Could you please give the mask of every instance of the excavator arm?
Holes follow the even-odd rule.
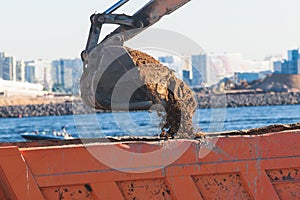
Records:
[[[99,14],[93,14],[90,18],[91,22],[91,26],[90,30],[87,44],[85,49],[82,53],[82,59],[85,60],[86,56],[97,46],[103,24],[116,24],[121,25],[105,38],[101,43],[105,42],[109,38],[115,35],[122,36],[118,43],[121,47],[124,42],[129,40],[133,37],[139,33],[157,22],[164,16],[170,14],[191,0],[152,0],[146,5],[132,16],[130,16],[123,14],[111,14],[130,0],[121,0],[115,4],[103,13]],[[133,30],[128,35],[128,30]]]

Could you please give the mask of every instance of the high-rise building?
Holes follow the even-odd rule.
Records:
[[[281,67],[279,71],[279,66],[280,66],[279,62],[273,62],[274,68],[275,73],[288,74],[300,74],[300,64],[299,60],[300,60],[299,50],[298,49],[294,50],[288,50],[288,59],[281,62]],[[275,68],[275,64],[276,66],[276,71]]]
[[[25,63],[22,61],[17,61],[16,64],[16,81],[26,82],[25,81]]]
[[[52,85],[53,83],[51,74],[52,64],[51,66],[51,61],[39,59],[40,60],[36,60],[30,61],[25,62],[25,71],[26,81],[30,82],[31,83],[39,83],[43,85],[45,87],[43,88],[49,89]]]
[[[52,62],[52,76],[55,84],[61,85],[64,89],[71,92],[75,87],[74,87],[75,81],[79,79],[79,72],[81,71],[82,67],[82,63],[81,59],[75,58],[77,59],[62,59],[56,60]]]
[[[25,63],[22,61],[16,61],[16,59],[14,57],[6,56],[4,52],[0,52],[0,78],[2,78],[4,80],[17,81],[24,82],[25,80]]]
[[[16,80],[16,76],[15,59],[12,57],[6,56],[4,52],[0,52],[0,78],[1,78],[5,80]]]
[[[295,50],[289,50],[288,53],[288,70],[286,70],[290,73],[288,74],[298,74],[298,58],[300,57],[299,54],[299,50],[297,49],[293,49]]]
[[[0,78],[3,79],[3,67],[4,55],[5,57],[4,52],[0,52]]]
[[[36,69],[35,66],[27,65],[25,67],[25,81],[31,83],[35,83],[37,82],[35,76],[36,73],[35,72]]]
[[[203,83],[207,83],[209,81],[210,73],[208,66],[207,59],[207,55],[193,55],[192,58],[192,74],[191,85],[195,87],[197,86],[201,86]]]
[[[52,68],[51,75],[53,79],[53,83],[56,84],[61,84],[62,80],[61,82],[61,67],[60,62],[59,60],[55,60],[53,61],[52,62]]]
[[[282,72],[282,62],[280,61],[275,61],[277,62],[273,62],[273,68],[274,66],[273,70],[274,68],[274,73],[278,73],[277,74]]]
[[[296,66],[295,63],[296,62],[288,61],[285,60],[282,64],[282,72],[280,73],[285,74],[297,74],[298,72],[298,63]]]
[[[212,54],[196,55],[192,56],[192,61],[193,67],[192,74],[193,72],[192,85],[194,86],[198,86],[203,84],[206,85],[211,85],[215,84],[222,79],[226,77],[234,76],[234,72],[244,71],[245,65],[243,65],[242,60],[240,54],[233,54],[225,53],[223,54]]]
[[[191,85],[192,75],[192,57],[190,56],[183,56],[182,73],[183,80],[189,85]]]
[[[16,76],[15,59],[12,57],[8,57],[4,56],[1,63],[2,67],[1,66],[2,70],[2,79],[5,80],[16,80]]]
[[[183,70],[182,73],[183,77],[183,81],[189,85],[191,85],[191,79],[190,75],[191,73],[190,72],[192,71],[188,70]]]
[[[293,49],[295,50],[288,50],[288,61],[297,61],[299,56],[299,50],[297,49]]]

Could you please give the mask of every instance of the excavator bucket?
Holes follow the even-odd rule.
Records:
[[[158,21],[163,16],[171,13],[186,3],[191,0],[152,0],[135,14],[131,17],[126,15],[110,14],[120,6],[128,1],[122,0],[102,14],[95,14],[91,16],[91,20],[92,24],[86,49],[82,52],[82,57],[84,64],[84,68],[80,83],[81,97],[86,104],[93,108],[104,110],[124,111],[147,110],[154,107],[163,118],[163,126],[162,130],[167,130],[170,136],[178,132],[190,134],[192,131],[192,118],[196,106],[196,102],[190,89],[183,81],[175,77],[174,72],[161,64],[152,57],[142,52],[130,49],[123,46],[124,42],[130,39]],[[101,29],[103,23],[111,23],[121,25],[97,45]],[[160,114],[165,112],[166,115]]]
[[[101,14],[95,14],[91,16],[91,20],[92,24],[86,48],[82,54],[82,58],[84,62],[84,72],[80,81],[81,93],[82,98],[87,105],[97,109],[112,110],[146,110],[150,108],[153,102],[147,93],[146,84],[140,74],[139,69],[134,61],[143,60],[144,64],[139,62],[139,66],[147,64],[154,64],[160,66],[160,63],[150,56],[142,53],[131,54],[126,47],[123,46],[124,42],[130,39],[155,23],[165,15],[166,16],[191,0],[152,0],[146,5],[132,16],[113,14],[111,13],[130,0],[121,0]],[[101,42],[97,45],[102,25],[106,23],[119,24],[121,25]],[[157,76],[161,75],[158,71]]]
[[[131,110],[147,110],[152,106],[152,102],[148,97],[143,81],[139,74],[139,70],[134,61],[129,53],[127,48],[120,46],[105,46],[107,47],[101,46],[97,47],[89,54],[88,59],[89,67],[83,74],[81,78],[81,96],[85,103],[91,107],[104,110]]]

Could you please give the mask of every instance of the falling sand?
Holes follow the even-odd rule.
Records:
[[[191,89],[181,80],[176,77],[173,70],[171,70],[152,57],[142,52],[127,48],[128,51],[134,63],[138,67],[141,81],[145,83],[146,93],[148,97],[153,103],[155,105],[160,105],[158,111],[159,116],[161,116],[162,120],[161,124],[162,128],[162,132],[161,136],[185,138],[191,138],[195,136],[192,123],[192,119],[197,105]]]
[[[197,105],[191,89],[181,80],[176,77],[173,71],[168,68],[152,57],[142,52],[124,47],[112,47],[106,48],[99,46],[88,56],[88,67],[85,69],[80,81],[81,96],[84,102],[91,107],[96,109],[103,110],[125,111],[129,109],[129,111],[140,110],[156,110],[161,120],[160,126],[162,131],[161,136],[167,137],[191,138],[195,137],[193,130],[192,119]],[[132,74],[129,78],[125,78],[128,74]],[[124,104],[125,107],[119,106]]]

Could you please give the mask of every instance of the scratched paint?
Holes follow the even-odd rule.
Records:
[[[300,168],[291,168],[289,169],[285,169],[267,170],[266,172],[271,182],[275,183],[278,182],[287,182],[296,181],[300,181]]]
[[[193,177],[195,184],[196,184],[198,189],[205,200],[223,200],[225,196],[226,197],[232,197],[229,199],[234,199],[239,200],[241,199],[246,200],[251,199],[249,194],[243,185],[242,182],[241,178],[239,174],[208,174],[210,175],[198,176]]]
[[[295,200],[298,199],[300,200],[300,182],[299,184],[300,178],[300,168],[290,168],[288,169],[281,169],[267,170],[266,172],[276,191],[280,198],[281,199],[291,199]]]
[[[41,188],[41,190],[45,199],[50,199],[63,200],[61,199],[67,200],[71,200],[86,199],[84,200],[92,199],[90,200],[94,199],[92,195],[92,191],[91,187],[87,184],[83,185],[77,185],[65,186],[55,187]]]
[[[129,181],[119,182],[118,185],[125,200],[141,200],[145,199],[162,200],[169,200],[173,199],[171,193],[170,187],[169,187],[164,179],[148,179],[150,180]]]
[[[298,200],[300,200],[300,183],[287,183],[285,184],[274,184],[274,187],[276,191],[279,196],[280,199]]]

